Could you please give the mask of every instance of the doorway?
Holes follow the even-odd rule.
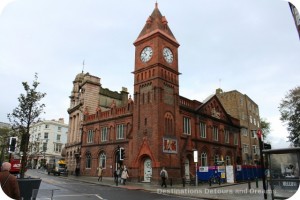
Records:
[[[186,158],[185,161],[185,178],[186,180],[190,180],[190,163],[188,158]]]
[[[152,163],[150,158],[146,158],[148,159],[145,159],[144,164],[144,181],[142,182],[151,182],[152,172]]]

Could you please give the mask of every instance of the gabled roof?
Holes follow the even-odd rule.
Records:
[[[232,123],[232,118],[226,111],[222,104],[219,100],[215,94],[214,94],[212,95],[211,95],[204,100],[203,104],[199,106],[196,110],[198,112],[200,112],[204,114],[209,115],[215,118]]]
[[[168,25],[168,21],[167,21],[165,16],[162,16],[162,15],[158,8],[158,4],[156,2],[155,7],[155,8],[152,13],[148,18],[144,27],[140,33],[138,37],[134,43],[135,43],[151,35],[159,32],[160,33],[167,37],[178,44],[177,40],[176,39],[173,34]]]

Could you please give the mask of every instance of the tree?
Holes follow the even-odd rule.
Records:
[[[5,159],[6,153],[7,155],[7,149],[5,152],[5,148],[6,150],[8,146],[8,141],[10,136],[11,136],[10,132],[10,128],[6,127],[0,127],[0,148],[1,150],[0,163],[4,163],[3,162]]]
[[[35,78],[32,84],[32,87],[29,86],[27,82],[22,82],[25,92],[25,94],[20,94],[20,97],[18,99],[19,105],[14,109],[12,113],[8,114],[8,119],[12,125],[12,129],[19,132],[21,137],[21,141],[20,150],[23,154],[22,159],[22,163],[20,171],[20,178],[24,178],[26,166],[27,166],[27,154],[29,142],[30,135],[29,131],[32,124],[37,122],[41,113],[42,113],[45,106],[44,104],[40,104],[41,99],[45,97],[46,93],[37,92],[37,88],[40,83],[37,81],[38,77],[35,73]]]
[[[289,91],[285,97],[281,102],[279,108],[279,110],[281,114],[281,116],[280,120],[287,125],[287,129],[289,133],[288,140],[295,146],[296,146],[300,145],[300,94],[300,86],[298,86],[293,89],[289,90]]]
[[[266,119],[262,118],[260,120],[260,125],[262,132],[264,140],[265,139],[266,139],[268,135],[271,131],[270,126],[270,121],[269,123]]]

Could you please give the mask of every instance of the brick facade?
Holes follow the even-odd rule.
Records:
[[[260,127],[260,119],[258,106],[250,97],[235,90],[226,92],[224,92],[220,89],[218,89],[216,94],[219,99],[226,110],[230,115],[238,119],[239,119],[241,128],[241,136],[242,160],[242,164],[248,165],[251,164],[255,164],[259,163],[260,159],[259,152],[259,144],[258,140],[256,136],[256,132]]]
[[[132,181],[158,181],[161,168],[165,167],[174,182],[181,181],[182,177],[190,178],[190,174],[195,175],[195,167],[193,161],[193,150],[199,150],[199,165],[211,166],[215,164],[215,159],[219,161],[223,160],[229,164],[234,164],[241,159],[240,136],[240,128],[239,121],[227,114],[218,98],[214,94],[204,102],[194,101],[179,95],[179,79],[178,52],[179,44],[170,29],[166,18],[162,16],[156,4],[155,8],[135,42],[134,91],[133,98],[119,94],[115,95],[111,92],[105,93],[99,84],[100,92],[95,94],[96,89],[89,88],[78,90],[78,96],[83,96],[79,93],[84,92],[85,98],[79,107],[83,109],[81,125],[82,131],[79,152],[80,174],[96,176],[96,168],[100,165],[104,166],[104,176],[111,176],[116,168],[126,165],[129,170],[129,175]],[[146,47],[151,47],[152,55],[148,61],[142,62],[141,53]],[[170,61],[164,58],[165,47],[169,49],[173,55]],[[118,148],[125,148],[125,159],[120,161]],[[100,105],[104,102],[109,102],[106,106]],[[118,95],[123,96],[122,100],[118,100]],[[87,101],[94,102],[92,107]],[[70,120],[73,113],[70,109]],[[82,82],[79,87],[84,87]]]

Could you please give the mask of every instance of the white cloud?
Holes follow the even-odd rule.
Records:
[[[82,60],[86,62],[85,71],[100,77],[102,86],[115,91],[120,91],[122,86],[127,87],[132,94],[135,49],[133,43],[137,37],[154,8],[154,2],[135,0],[121,1],[117,0],[105,1],[91,0],[87,1],[77,0],[47,0],[43,1],[35,0],[21,0],[7,6],[0,16],[0,81],[2,88],[0,102],[0,121],[7,122],[6,115],[17,106],[17,98],[22,91],[21,81],[32,81],[35,72],[39,73],[40,90],[47,93],[45,100],[46,106],[44,118],[49,119],[62,117],[68,118],[67,112],[69,97],[72,87],[72,82],[75,77],[82,69]],[[286,2],[269,0],[245,0],[241,1],[231,0],[207,0],[199,1],[195,0],[177,1],[166,0],[157,3],[161,12],[166,17],[173,33],[180,44],[179,51],[180,94],[191,99],[202,101],[220,86],[224,91],[237,90],[247,95],[259,105],[261,118],[271,119],[274,141],[279,140],[285,129],[279,121],[278,105],[288,90],[295,87],[299,82],[300,45],[298,36],[290,10]]]

